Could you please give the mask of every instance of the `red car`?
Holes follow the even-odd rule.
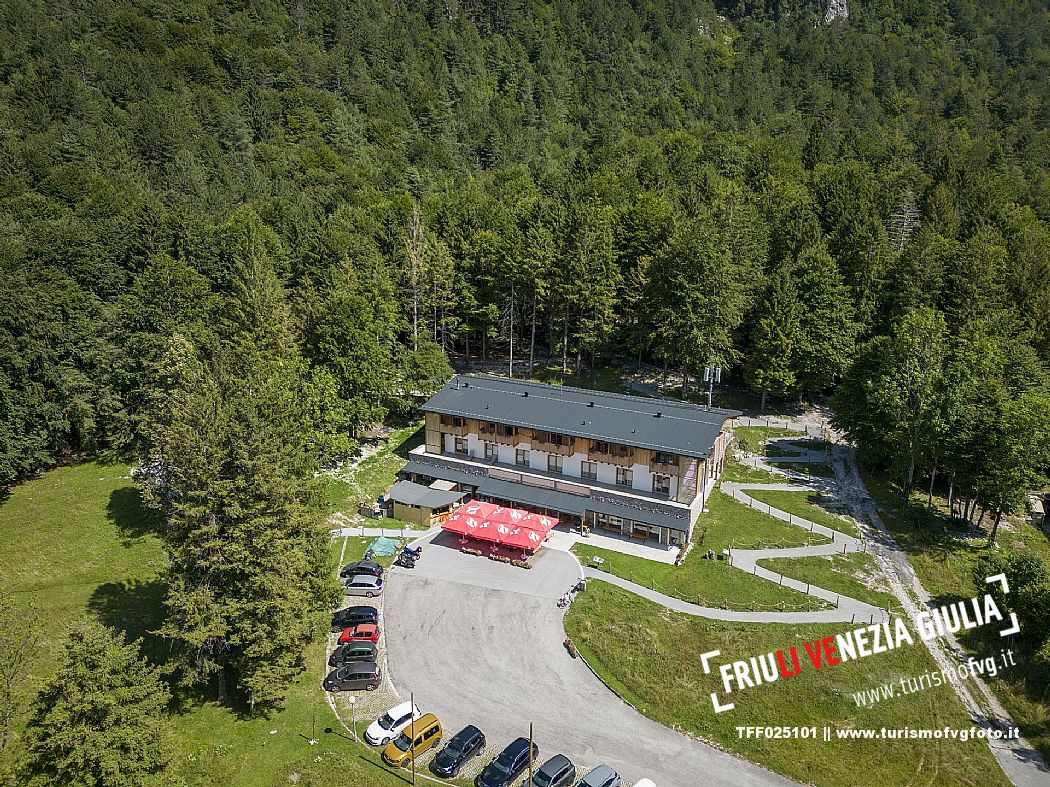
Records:
[[[379,627],[374,624],[363,623],[356,626],[347,628],[343,630],[339,638],[339,644],[345,644],[352,641],[366,641],[374,643],[378,643],[381,633]]]

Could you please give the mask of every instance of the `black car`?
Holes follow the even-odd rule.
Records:
[[[462,765],[473,757],[483,753],[486,743],[485,735],[475,726],[469,725],[453,736],[431,761],[430,768],[435,775],[446,778],[452,778],[456,777]]]
[[[475,779],[475,787],[509,787],[528,765],[530,752],[529,739],[520,737],[511,743],[494,759],[487,766]],[[537,760],[539,752],[538,746],[533,744],[531,748],[532,760]]]
[[[351,606],[337,611],[333,615],[330,630],[334,633],[364,623],[379,624],[379,612],[374,606]]]
[[[366,574],[378,577],[382,576],[384,572],[384,568],[376,562],[367,560],[351,563],[343,567],[339,574],[340,578],[345,578],[356,575]]]
[[[334,668],[355,662],[377,662],[377,649],[374,643],[366,641],[351,641],[336,648],[328,659],[329,666]]]
[[[575,779],[576,775],[576,768],[566,756],[558,754],[546,762],[533,774],[532,787],[570,787]]]
[[[324,690],[331,692],[365,689],[371,691],[378,687],[381,681],[381,672],[377,664],[373,662],[357,662],[342,666],[328,674],[323,682]]]

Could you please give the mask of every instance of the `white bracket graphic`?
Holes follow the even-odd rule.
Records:
[[[732,703],[728,703],[724,705],[720,704],[717,693],[711,692],[711,698],[712,704],[716,713],[719,713],[731,710],[736,706]]]
[[[709,663],[709,660],[714,658],[720,655],[720,650],[715,650],[701,654],[700,657],[703,669],[705,674],[710,674],[711,670]]]
[[[1009,588],[1007,579],[1004,573],[1000,573],[985,578],[986,583],[990,584],[994,582],[999,582],[1001,585],[1003,593],[1009,593]]]
[[[1019,622],[1016,613],[1010,612],[1010,618],[1012,623],[1012,627],[1008,629],[1002,630],[999,633],[1002,638],[1013,634],[1019,633],[1020,629]]]
[[[1009,593],[1009,587],[1007,579],[1004,573],[1000,573],[992,576],[986,577],[986,583],[990,584],[996,582],[1000,582],[1003,593]],[[1016,613],[1010,612],[1010,618],[1013,625],[1009,628],[999,632],[1001,637],[1009,636],[1020,632],[1019,622]]]

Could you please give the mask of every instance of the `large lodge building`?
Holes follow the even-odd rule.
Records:
[[[586,526],[671,547],[685,544],[723,465],[727,436],[724,422],[738,413],[683,403],[480,375],[457,375],[425,404],[425,443],[412,451],[401,477],[426,486],[436,481],[479,499],[557,516],[564,523]]]

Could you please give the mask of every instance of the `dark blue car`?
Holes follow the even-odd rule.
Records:
[[[475,787],[508,787],[525,769],[528,765],[530,757],[530,746],[528,738],[520,737],[510,744],[493,760],[486,767],[475,779]],[[534,743],[531,747],[531,755],[534,762],[538,757],[539,749]]]
[[[430,769],[435,775],[445,778],[453,778],[458,775],[460,769],[468,760],[483,753],[486,743],[485,735],[475,726],[469,725],[454,735],[438,753],[430,764]]]

